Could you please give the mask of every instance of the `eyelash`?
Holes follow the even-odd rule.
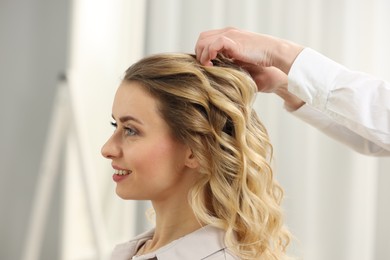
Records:
[[[133,136],[138,135],[138,131],[136,129],[128,127],[124,127],[123,129],[125,130],[127,136]],[[116,130],[118,126],[116,122],[111,122],[111,124]]]

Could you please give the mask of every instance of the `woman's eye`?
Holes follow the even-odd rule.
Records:
[[[134,136],[138,134],[138,131],[136,129],[129,127],[123,127],[123,128],[125,135],[130,136]],[[116,122],[111,122],[111,124],[116,130],[118,127],[118,126]]]
[[[127,136],[132,136],[137,135],[137,131],[134,129],[126,127],[125,129],[124,127],[125,132]]]

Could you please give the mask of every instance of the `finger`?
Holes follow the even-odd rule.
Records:
[[[199,39],[205,39],[214,36],[218,35],[222,34],[221,35],[231,30],[236,30],[236,28],[232,27],[227,27],[220,29],[216,29],[205,31],[201,33],[200,34],[198,38]]]
[[[221,53],[230,58],[235,58],[236,48],[237,46],[235,42],[229,38],[228,38],[224,36],[219,36],[216,38],[205,47],[204,48],[200,56],[200,60],[201,64],[206,64],[210,62],[217,57],[218,53]]]
[[[201,32],[198,38],[201,39],[208,38],[208,37],[223,33],[226,29],[227,28],[223,28],[221,29],[217,29],[209,30]]]
[[[205,31],[201,33],[200,34],[195,45],[195,53],[198,60],[201,60],[202,54],[202,53],[206,47],[212,43],[214,40],[215,42],[215,37],[219,35],[223,35],[224,34],[230,30],[235,29],[231,27],[226,27],[226,28],[211,30]]]
[[[200,39],[198,39],[198,41],[196,43],[195,48],[195,52],[197,60],[200,61],[204,50],[206,45],[205,41]]]
[[[205,45],[203,44],[208,41],[206,40],[211,38],[210,37],[214,36],[221,33],[224,30],[222,29],[216,29],[214,30],[210,30],[202,32],[199,34],[195,47],[195,52],[197,53],[201,52]]]

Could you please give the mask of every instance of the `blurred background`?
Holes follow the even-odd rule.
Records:
[[[160,52],[192,52],[199,33],[205,30],[231,26],[289,39],[310,47],[353,69],[367,72],[390,81],[390,15],[390,1],[384,0],[164,0],[73,0],[0,0],[0,119],[2,124],[0,138],[0,259],[5,260],[76,260],[107,259],[114,245],[126,240],[152,226],[145,218],[145,211],[150,207],[148,203],[121,201],[115,194],[110,162],[101,157],[100,148],[111,133],[110,121],[113,96],[125,69],[144,55]],[[285,190],[284,206],[287,224],[295,237],[290,247],[291,254],[299,259],[332,260],[358,260],[390,259],[390,159],[367,157],[356,153],[320,133],[285,111],[280,100],[271,94],[258,94],[255,105],[259,115],[268,129],[275,149],[275,173]]]

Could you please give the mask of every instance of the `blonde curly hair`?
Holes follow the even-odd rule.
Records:
[[[143,59],[131,66],[125,73],[124,81],[136,81],[145,87],[159,102],[159,111],[170,127],[173,136],[190,147],[200,163],[200,179],[189,192],[189,202],[197,218],[203,223],[221,228],[226,231],[225,242],[228,248],[242,259],[285,259],[286,249],[291,237],[283,224],[282,211],[280,205],[284,193],[274,178],[270,162],[272,158],[272,148],[265,128],[252,107],[257,87],[249,74],[228,59],[220,55],[213,62],[214,66],[203,66],[197,61],[195,56],[190,54],[169,53],[150,56]]]

